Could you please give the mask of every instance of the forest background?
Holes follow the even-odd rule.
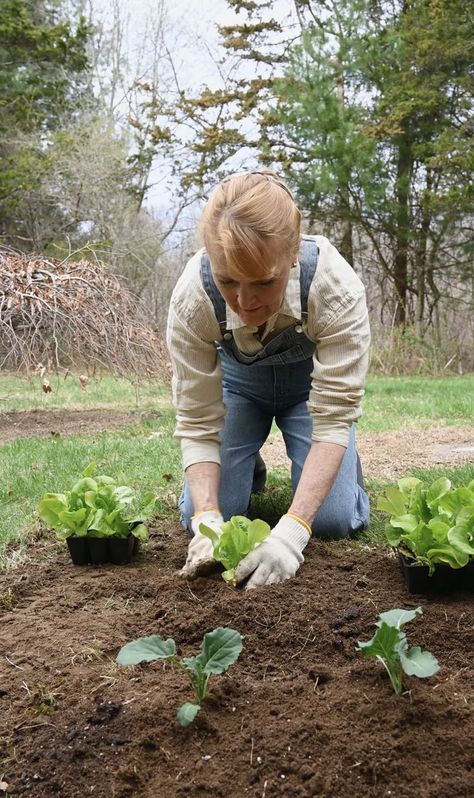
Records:
[[[159,329],[164,329],[170,293],[186,261],[197,245],[196,227],[202,205],[214,185],[229,173],[263,164],[274,168],[287,179],[303,212],[305,231],[328,235],[366,283],[374,339],[371,368],[388,374],[466,372],[474,369],[473,192],[473,10],[465,0],[283,0],[220,0],[226,21],[203,32],[175,14],[177,5],[165,0],[134,10],[113,0],[0,0],[0,244],[21,252],[59,258],[103,260],[140,295]]]

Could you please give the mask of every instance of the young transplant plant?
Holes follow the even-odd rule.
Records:
[[[377,622],[378,630],[371,640],[364,642],[359,641],[356,650],[360,651],[365,658],[376,657],[384,666],[390,678],[394,691],[398,696],[402,693],[403,673],[421,678],[426,678],[435,674],[439,669],[439,664],[435,657],[428,651],[423,651],[417,646],[409,648],[405,633],[400,631],[402,626],[423,612],[419,607],[413,610],[395,609],[380,614]]]
[[[427,487],[418,478],[405,478],[398,480],[397,487],[391,486],[379,495],[377,509],[390,513],[390,519],[386,526],[386,536],[390,545],[419,564],[428,566],[430,575],[435,571],[437,564],[445,564],[454,569],[461,569],[474,559],[474,479],[466,486],[453,488],[450,480],[442,476]]]
[[[243,516],[232,516],[228,522],[224,522],[221,526],[222,532],[220,536],[212,529],[203,523],[199,525],[199,532],[210,539],[214,546],[213,555],[215,560],[221,562],[226,569],[222,574],[224,580],[235,587],[235,570],[240,561],[251,551],[263,542],[268,536],[271,530],[269,525],[260,519],[250,520]]]
[[[153,661],[157,659],[164,659],[185,671],[190,679],[195,692],[196,702],[187,702],[180,706],[177,712],[178,720],[183,727],[188,726],[195,718],[201,707],[203,700],[209,695],[208,682],[211,675],[224,673],[238,658],[242,650],[243,638],[238,631],[223,627],[219,627],[204,635],[201,645],[201,653],[195,656],[179,659],[176,655],[176,645],[174,640],[170,638],[165,640],[158,635],[140,638],[123,646],[119,652],[116,659],[117,663],[123,665],[134,665],[147,661]]]
[[[148,530],[143,522],[153,514],[157,500],[152,492],[146,492],[140,497],[128,486],[118,485],[114,479],[105,475],[94,476],[97,464],[91,463],[84,471],[81,478],[70,490],[63,493],[49,493],[44,495],[39,503],[38,512],[41,519],[49,528],[55,530],[57,539],[64,540],[71,536],[103,538],[114,537],[124,538],[131,534],[143,543],[148,539]]]

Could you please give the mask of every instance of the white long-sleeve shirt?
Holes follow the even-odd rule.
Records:
[[[308,294],[308,318],[303,331],[316,345],[308,407],[313,420],[312,439],[347,446],[350,427],[361,415],[361,402],[369,355],[370,333],[364,286],[351,267],[324,236],[314,236],[319,249],[318,266]],[[222,397],[222,375],[218,353],[213,342],[222,338],[211,300],[206,293],[201,280],[202,248],[188,262],[174,289],[170,304],[167,329],[167,341],[173,369],[173,400],[177,413],[175,437],[180,440],[184,467],[203,461],[220,462],[219,433],[224,423],[225,409]],[[227,305],[227,326],[233,333],[236,346],[246,354],[255,354],[266,342],[267,337],[275,334],[301,319],[300,284],[300,269],[298,265],[292,269],[281,309],[267,322],[263,336],[257,338],[257,327],[245,325]]]

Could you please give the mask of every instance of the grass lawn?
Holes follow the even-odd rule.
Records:
[[[0,378],[0,413],[32,409],[71,409],[111,408],[131,411],[160,409],[160,416],[143,417],[136,413],[129,427],[87,435],[63,436],[56,438],[27,438],[0,445],[0,555],[7,545],[21,542],[35,524],[37,504],[43,493],[67,490],[91,461],[96,461],[102,471],[136,488],[154,490],[160,498],[159,513],[178,519],[176,499],[181,487],[181,471],[179,446],[173,438],[174,414],[171,406],[169,386],[154,382],[133,383],[108,377],[89,380],[86,392],[81,389],[77,375],[50,379],[52,393],[43,394],[40,377],[29,380],[3,374]],[[474,387],[474,374],[458,377],[430,378],[408,377],[371,377],[368,382],[364,404],[364,415],[359,424],[361,429],[379,431],[423,429],[432,426],[451,426],[472,427]],[[287,475],[278,469],[270,474],[265,494],[252,500],[252,516],[277,516],[287,509],[290,495]],[[474,465],[455,469],[433,469],[411,472],[427,482],[445,474],[457,485],[466,483],[474,478]],[[371,529],[362,539],[375,545],[383,541],[384,518],[373,510]],[[384,485],[369,479],[367,485],[374,508],[377,493]]]

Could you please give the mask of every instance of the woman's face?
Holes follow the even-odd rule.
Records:
[[[273,272],[257,279],[253,277],[249,278],[229,274],[224,266],[218,265],[212,267],[213,276],[217,287],[227,303],[246,325],[253,326],[260,326],[266,323],[280,308],[284,297],[290,274],[291,262],[277,266]]]

